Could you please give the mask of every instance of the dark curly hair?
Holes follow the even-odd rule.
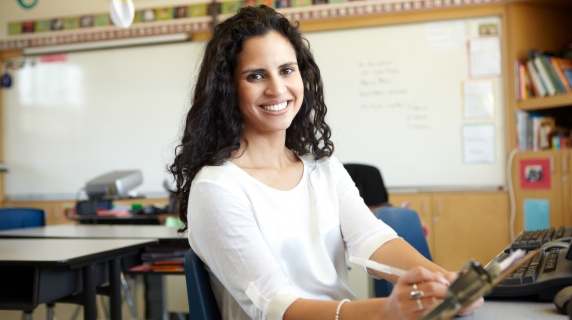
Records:
[[[257,7],[241,8],[238,13],[216,26],[212,36],[206,47],[195,88],[191,107],[187,115],[181,142],[175,149],[175,159],[168,169],[175,179],[177,188],[178,213],[185,226],[180,231],[186,230],[188,201],[192,181],[202,167],[220,165],[230,158],[234,152],[239,150],[241,141],[247,142],[244,137],[244,121],[238,107],[238,99],[234,79],[238,56],[241,52],[246,39],[265,35],[274,30],[289,40],[295,50],[298,65],[304,85],[304,96],[301,108],[286,131],[286,147],[299,155],[312,154],[317,159],[329,156],[333,153],[333,144],[330,140],[331,130],[324,120],[327,110],[324,100],[323,87],[319,69],[309,48],[309,43],[302,37],[297,25],[293,25],[284,17],[271,8],[261,5]]]

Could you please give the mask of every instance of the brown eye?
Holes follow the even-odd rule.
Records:
[[[252,73],[254,74],[250,74],[247,78],[247,80],[251,81],[255,81],[262,80],[263,78],[263,76],[261,74],[257,73]]]
[[[288,68],[290,67],[282,69],[281,73],[284,75],[290,74],[294,72],[294,69],[292,68]]]

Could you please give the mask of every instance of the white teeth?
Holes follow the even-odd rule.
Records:
[[[287,102],[285,102],[275,105],[263,105],[262,108],[268,111],[278,111],[282,110],[287,107]]]

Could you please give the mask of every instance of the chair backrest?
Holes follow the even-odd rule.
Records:
[[[195,320],[218,320],[222,319],[212,290],[208,271],[205,268],[203,263],[193,250],[189,249],[185,255],[185,261],[184,265],[189,307],[190,319]]]
[[[395,230],[400,237],[401,237],[418,251],[426,258],[432,261],[432,259],[426,239],[423,231],[421,222],[416,211],[410,209],[398,207],[383,207],[373,211],[374,215]],[[374,280],[374,286],[376,297],[386,297],[391,293],[393,286],[391,283],[385,280]]]
[[[359,191],[361,196],[367,206],[376,206],[388,204],[388,195],[379,169],[373,166],[362,164],[353,164],[349,163],[344,165],[345,170],[346,169]]]
[[[45,225],[45,218],[43,209],[29,208],[0,208],[0,230],[16,229],[20,228],[37,227]]]

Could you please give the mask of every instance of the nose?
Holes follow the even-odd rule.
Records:
[[[274,77],[267,80],[267,86],[265,90],[265,94],[269,96],[279,96],[287,91],[287,87],[285,82],[283,78],[278,77]]]

